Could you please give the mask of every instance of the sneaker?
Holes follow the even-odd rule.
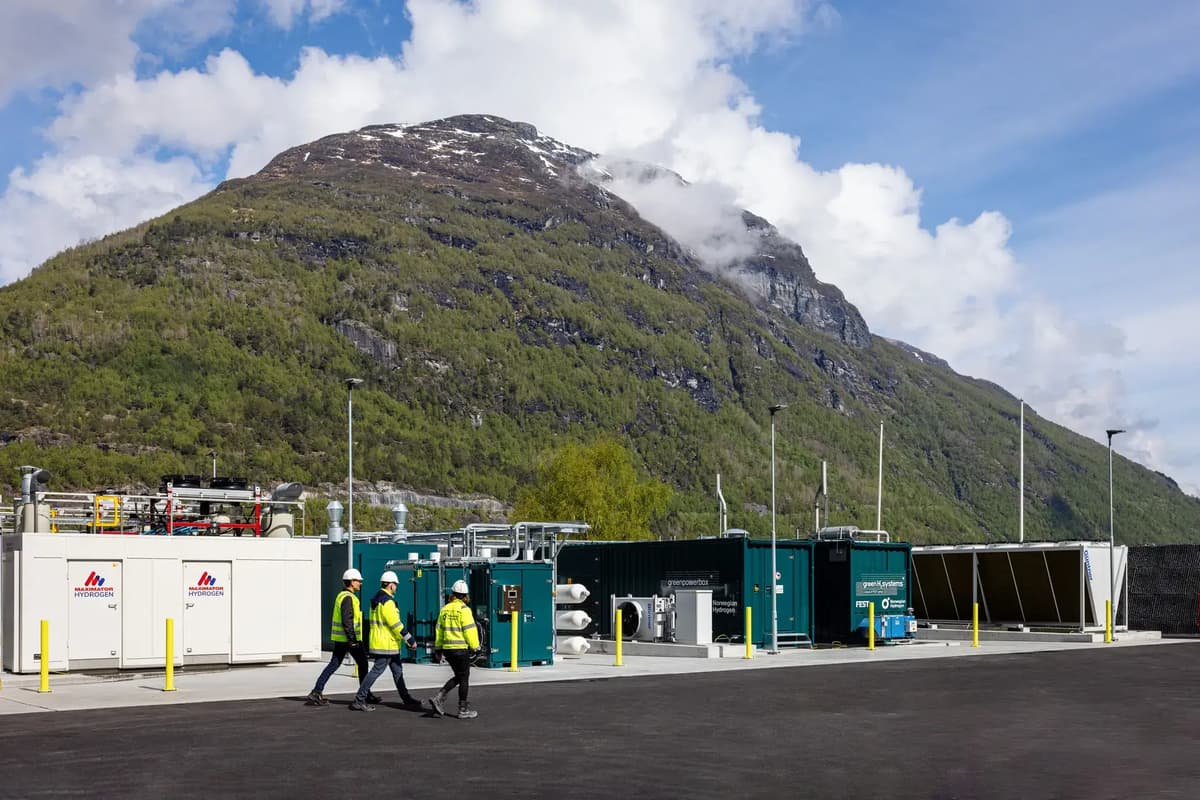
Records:
[[[361,703],[356,700],[349,705],[349,709],[355,711],[371,712],[375,710],[375,706],[367,703]]]
[[[314,690],[307,695],[306,700],[306,705],[319,706],[325,706],[329,704],[329,700],[321,693]]]
[[[371,704],[376,705],[382,704],[383,700],[381,697],[373,693],[369,693],[367,699],[367,703]]]
[[[443,699],[439,696],[435,696],[428,699],[430,707],[436,715],[440,717],[445,715],[445,711],[443,705]]]
[[[473,719],[478,716],[478,712],[468,707],[460,707],[458,714],[458,719]]]
[[[409,696],[402,699],[404,707],[412,709],[419,709],[424,707],[420,700],[412,696]]]

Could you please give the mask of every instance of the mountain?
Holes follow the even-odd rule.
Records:
[[[769,531],[769,405],[789,404],[777,417],[777,503],[780,531],[809,530],[822,458],[830,464],[830,522],[874,528],[878,424],[885,422],[884,527],[915,542],[1015,538],[1017,507],[1017,402],[1000,388],[959,375],[931,354],[875,336],[839,288],[818,281],[802,250],[753,213],[737,212],[753,247],[716,271],[618,197],[589,153],[542,136],[532,126],[485,116],[462,116],[419,125],[382,125],[333,136],[281,153],[256,176],[225,182],[208,195],[136,228],[64,252],[0,293],[0,477],[12,495],[21,463],[50,468],[55,490],[157,485],[160,474],[206,471],[214,449],[224,474],[334,486],[345,478],[346,376],[366,379],[355,393],[355,476],[428,494],[486,496],[510,503],[546,448],[607,433],[625,442],[645,469],[677,489],[675,508],[661,535],[715,534],[715,477],[720,472],[733,526]],[[1107,532],[1107,460],[1100,445],[1027,413],[1027,539],[1095,538]],[[1200,540],[1200,504],[1164,477],[1118,456],[1115,466],[1117,530],[1126,541]]]

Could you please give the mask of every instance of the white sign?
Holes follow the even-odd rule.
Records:
[[[775,594],[780,595],[784,593],[784,588],[782,584],[775,584]]]

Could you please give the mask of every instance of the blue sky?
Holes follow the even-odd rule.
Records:
[[[1190,345],[1200,334],[1200,47],[1200,5],[1165,0],[1143,8],[1115,2],[911,3],[683,0],[565,3],[548,0],[134,0],[76,8],[73,3],[11,0],[0,9],[0,275],[8,283],[63,247],[136,223],[204,193],[224,177],[253,173],[280,149],[373,122],[413,121],[475,110],[522,119],[574,145],[655,160],[768,217],[805,247],[820,278],[839,284],[876,330],[946,356],[958,370],[997,381],[1030,401],[1037,412],[1098,439],[1108,426],[1131,427],[1118,449],[1200,491],[1200,423],[1192,420],[1200,376]]]

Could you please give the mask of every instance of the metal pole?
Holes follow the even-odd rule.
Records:
[[[880,426],[879,449],[878,483],[877,498],[877,521],[876,530],[882,530],[881,515],[882,511],[882,482],[883,460],[883,446],[884,424],[881,420]]]
[[[1020,476],[1019,519],[1019,542],[1023,543],[1024,537],[1024,501],[1025,495],[1024,480],[1024,402],[1022,398],[1020,406]]]
[[[1110,601],[1115,599],[1115,534],[1113,500],[1113,481],[1112,440],[1115,435],[1125,432],[1121,429],[1109,429],[1105,431],[1108,439],[1108,457],[1110,516]],[[1112,614],[1110,605],[1107,624],[1111,627],[1112,619]]]
[[[364,382],[360,378],[349,378],[345,380],[348,389],[348,528],[347,565],[349,569],[354,567],[353,555],[354,535],[353,499],[353,421],[352,400],[354,388]]]
[[[778,579],[776,541],[776,492],[775,469],[775,414],[787,405],[770,406],[771,437],[771,582],[772,636],[772,654],[779,654],[778,637],[778,614],[777,603]]]

